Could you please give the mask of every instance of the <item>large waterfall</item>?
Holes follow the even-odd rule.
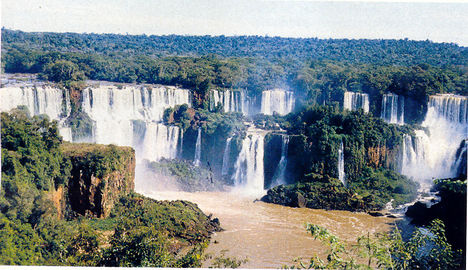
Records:
[[[247,115],[248,114],[247,109],[245,96],[243,92],[239,91],[235,91],[227,90],[223,91],[217,90],[212,90],[210,93],[210,111],[214,111],[219,102],[223,107],[223,112],[241,112]]]
[[[236,188],[246,194],[258,196],[264,194],[264,136],[263,131],[256,130],[252,128],[249,128],[246,136],[242,143],[242,148],[235,164],[235,172],[232,177]]]
[[[382,98],[381,114],[381,118],[385,120],[386,122],[396,124],[404,124],[404,116],[405,104],[404,97],[391,93],[387,94],[384,94]]]
[[[342,141],[341,140],[340,148],[338,151],[338,165],[337,163],[338,171],[338,176],[339,180],[343,183],[344,186],[346,186],[345,174],[344,169],[344,146]]]
[[[287,135],[283,135],[282,137],[282,141],[281,156],[280,160],[273,176],[272,183],[270,187],[278,186],[276,185],[286,184],[285,173],[286,173],[287,161],[288,148],[289,140],[289,136]]]
[[[344,101],[343,105],[344,109],[353,110],[363,109],[365,113],[369,113],[369,98],[368,94],[363,93],[359,93],[347,91],[344,94]]]
[[[179,137],[180,132],[178,127],[174,126],[167,126],[163,124],[150,122],[146,124],[146,129],[143,142],[135,149],[141,149],[141,155],[140,159],[146,159],[152,161],[157,161],[162,158],[173,159],[177,158],[178,149],[177,148]],[[137,155],[139,154],[137,151]]]
[[[232,136],[228,138],[227,138],[226,142],[223,156],[222,171],[222,175],[224,176],[228,174],[229,166],[229,159],[231,142],[233,137]]]
[[[64,121],[70,113],[71,109],[69,96],[67,91],[63,91],[60,89],[44,85],[34,86],[33,85],[27,86],[18,86],[12,85],[1,89],[0,94],[0,111],[8,111],[21,105],[27,107],[31,115],[35,115],[44,114],[48,115],[50,119],[59,121],[59,130],[64,139],[64,140],[71,141],[71,129],[65,126]]]
[[[201,129],[199,126],[197,136],[195,148],[194,161],[194,165],[196,166],[200,166],[201,152]]]
[[[29,86],[17,87],[13,86],[11,87],[6,87],[1,89],[0,94],[0,111],[8,111],[20,105],[23,105],[27,107],[32,115],[47,114],[50,119],[57,120],[67,116],[70,111],[70,101],[67,95],[60,89],[47,86]]]
[[[416,137],[405,136],[402,148],[402,160],[401,173],[408,176],[412,177],[422,183],[430,184],[433,178],[445,178],[457,176],[458,167],[454,166],[461,157],[457,157],[457,151],[463,141],[467,136],[467,124],[466,126],[467,105],[468,97],[451,95],[438,95],[431,96],[428,105],[428,110],[422,126],[427,129],[427,133],[422,130],[416,130]]]
[[[82,93],[82,110],[87,113],[93,122],[93,133],[88,142],[92,142],[134,147],[137,151],[137,159],[143,158],[156,161],[162,158],[177,158],[178,135],[182,132],[176,127],[170,127],[160,124],[165,109],[180,104],[191,104],[190,91],[173,87],[159,86],[152,88],[131,85],[120,87],[104,84],[103,86],[85,88]],[[65,140],[72,140],[71,129],[64,125],[65,119],[69,116],[71,109],[68,91],[48,86],[12,86],[0,88],[0,111],[8,111],[20,105],[27,106],[32,115],[47,114],[51,119],[60,120],[59,131]]]
[[[273,90],[267,90],[262,92],[261,107],[261,113],[267,115],[271,115],[275,112],[281,115],[289,114],[293,109],[295,101],[293,92],[281,90],[282,89],[275,89]]]
[[[94,122],[94,141],[97,143],[133,146],[137,151],[137,157],[140,158],[140,151],[138,149],[142,150],[141,157],[149,160],[156,161],[162,158],[176,158],[178,141],[180,130],[176,127],[167,127],[162,124],[156,124],[161,121],[165,109],[176,105],[185,104],[190,105],[190,93],[188,90],[171,87],[160,87],[150,88],[138,86],[131,86],[119,87],[107,85],[94,88],[87,88],[83,90],[82,103],[82,110],[87,113]],[[143,130],[134,128],[134,125],[144,126]],[[143,141],[139,141],[134,138],[144,137]],[[144,134],[135,134],[135,130],[138,130]]]

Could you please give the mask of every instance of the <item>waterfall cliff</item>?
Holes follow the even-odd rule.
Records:
[[[277,167],[273,176],[272,183],[269,188],[279,185],[284,184],[286,184],[285,174],[288,160],[287,160],[289,137],[288,135],[283,135],[282,138],[281,153],[281,157]]]
[[[441,95],[431,96],[429,100],[427,113],[422,126],[426,128],[427,132],[418,129],[414,138],[406,134],[402,147],[402,160],[401,173],[423,183],[430,183],[432,178],[441,178],[456,177],[458,170],[456,164],[463,152],[457,156],[457,150],[459,150],[461,143],[467,138],[467,128],[466,121],[468,97],[461,96],[447,95]],[[464,155],[467,155],[465,150]]]
[[[293,92],[281,90],[282,89],[275,89],[273,90],[267,90],[262,92],[261,107],[261,113],[267,115],[271,115],[275,112],[281,115],[289,114],[293,109],[295,101]]]
[[[396,124],[400,124],[400,125],[404,124],[404,116],[405,104],[404,97],[391,93],[382,95],[381,118],[389,123]]]
[[[347,91],[344,94],[344,100],[343,105],[344,109],[353,110],[363,109],[365,113],[369,113],[369,98],[368,94],[363,93],[359,93]]]
[[[223,155],[222,171],[222,175],[224,176],[228,174],[229,166],[229,159],[231,142],[233,137],[232,136],[228,138],[227,138]]]
[[[93,121],[93,134],[89,134],[89,141],[104,144],[114,144],[122,146],[131,146],[137,149],[137,158],[144,158],[154,161],[164,158],[176,158],[178,141],[180,130],[176,127],[169,127],[159,123],[166,108],[182,104],[191,104],[190,91],[173,87],[159,86],[151,88],[130,85],[122,87],[117,87],[110,84],[97,87],[88,87],[82,91],[81,108]],[[65,120],[69,116],[71,109],[68,91],[44,85],[34,86],[12,86],[1,88],[0,93],[0,111],[8,111],[20,105],[26,106],[32,115],[46,114],[52,119],[59,121],[59,131],[65,140],[72,140],[72,130],[65,124]]]
[[[220,103],[223,107],[223,112],[241,112],[248,115],[247,108],[244,108],[246,103],[245,96],[243,92],[239,91],[235,91],[227,90],[223,91],[215,90],[210,91],[210,111],[214,111],[216,107]]]
[[[196,166],[200,166],[201,152],[201,129],[199,126],[197,136],[195,148],[194,161],[194,165]]]
[[[338,151],[338,165],[337,163],[338,171],[338,176],[339,180],[343,183],[344,186],[346,186],[345,174],[344,169],[344,146],[342,141],[341,140],[340,148]]]
[[[260,195],[264,192],[264,165],[263,161],[264,155],[264,136],[263,131],[256,130],[250,127],[246,136],[242,143],[242,148],[234,167],[235,171],[232,178],[236,188],[245,194]]]

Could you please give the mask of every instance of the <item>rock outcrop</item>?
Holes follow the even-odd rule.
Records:
[[[135,153],[133,149],[129,147],[120,147],[112,145],[82,144],[71,144],[67,143],[62,146],[62,150],[67,160],[69,160],[72,166],[70,179],[67,186],[66,195],[69,207],[72,212],[67,214],[72,216],[77,214],[92,217],[104,218],[108,216],[112,208],[119,198],[121,196],[131,192],[134,188],[135,164]]]

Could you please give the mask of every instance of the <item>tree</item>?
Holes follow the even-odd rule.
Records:
[[[57,60],[56,62],[49,64],[45,66],[44,70],[41,74],[41,77],[48,80],[56,82],[77,81],[83,80],[85,77],[83,73],[79,68],[77,64],[67,60]]]

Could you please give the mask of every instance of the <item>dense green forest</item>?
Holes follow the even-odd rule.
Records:
[[[47,33],[32,33],[10,30],[2,28],[2,45],[15,46],[24,46],[31,49],[58,52],[79,52],[106,55],[124,55],[128,56],[143,55],[155,57],[174,56],[203,56],[211,54],[215,54],[224,58],[235,57],[251,57],[269,59],[292,59],[296,61],[311,60],[333,60],[342,62],[410,66],[425,63],[435,66],[442,66],[465,65],[468,57],[468,50],[455,44],[443,43],[435,43],[428,41],[392,40],[365,40],[267,37],[257,36],[184,36],[173,35],[162,36],[103,34]]]

